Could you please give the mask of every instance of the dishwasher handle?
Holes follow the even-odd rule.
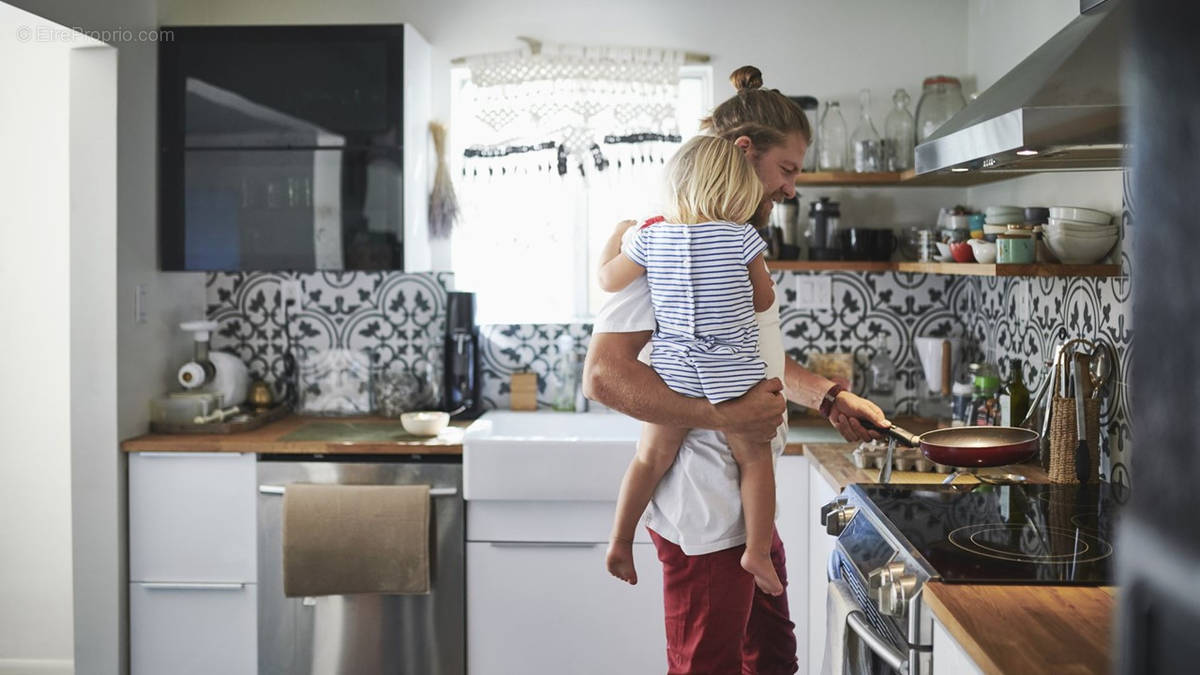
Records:
[[[285,486],[275,485],[259,485],[258,489],[260,494],[269,495],[283,495],[285,491]],[[428,491],[431,497],[446,496],[453,496],[458,494],[457,488],[432,488]]]

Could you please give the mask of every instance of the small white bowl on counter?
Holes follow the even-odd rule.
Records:
[[[436,411],[416,411],[402,414],[400,418],[403,428],[411,434],[418,436],[436,436],[447,427],[450,417],[449,413]]]

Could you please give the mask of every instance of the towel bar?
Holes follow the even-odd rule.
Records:
[[[272,495],[283,495],[285,490],[285,486],[273,485],[259,485],[259,491],[261,494]],[[434,497],[441,496],[452,496],[458,493],[457,488],[431,488],[429,491],[430,496]]]

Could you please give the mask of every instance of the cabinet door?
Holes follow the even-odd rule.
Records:
[[[821,506],[831,501],[837,496],[837,492],[818,471],[814,463],[809,464],[809,541],[808,638],[809,672],[819,673],[824,652],[826,630],[827,566],[828,560],[834,549],[835,537],[829,536],[818,520]]]
[[[256,581],[256,498],[257,494],[255,454],[227,453],[141,453],[131,455],[129,462],[129,518],[130,580],[137,582],[232,582],[252,583]]]
[[[608,575],[604,567],[605,545],[592,544],[469,542],[467,546],[467,621],[468,667],[472,675],[510,675],[514,673],[571,673],[575,675],[664,672],[666,664],[662,598],[661,568],[652,544],[634,544],[639,583],[632,587]]]
[[[178,584],[172,583],[154,584],[132,583],[130,587],[130,654],[132,675],[160,675],[168,672],[174,675],[253,675],[257,668],[257,627],[256,623],[257,587],[253,584]]]
[[[810,519],[808,459],[801,455],[785,455],[778,460],[776,467],[777,501],[777,514],[776,527],[785,547],[788,583],[787,590],[790,617],[795,625],[798,664],[807,664],[808,633],[809,537]]]
[[[933,675],[981,675],[982,671],[968,655],[962,647],[937,619],[933,620],[933,638],[932,669]]]

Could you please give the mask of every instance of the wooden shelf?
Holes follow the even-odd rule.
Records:
[[[827,171],[804,173],[799,174],[794,182],[798,186],[891,187],[963,187],[1005,180],[1027,174],[1023,172],[990,172],[974,171],[955,173],[916,175],[912,169],[904,172],[880,172],[862,173],[843,171]]]
[[[847,271],[870,272],[887,272],[896,270],[897,263],[893,262],[843,261],[777,261],[768,261],[768,268],[772,270],[803,271]]]
[[[1037,263],[1033,264],[935,263],[898,262],[896,271],[905,272],[933,274],[1002,277],[1113,277],[1122,275],[1121,264],[1092,264],[1088,265]]]
[[[768,261],[768,268],[777,271],[835,271],[858,272],[895,272],[949,275],[999,277],[1113,277],[1122,275],[1121,264],[1102,264],[1078,265],[1042,263],[1038,264],[1009,264],[953,263],[824,261]]]

